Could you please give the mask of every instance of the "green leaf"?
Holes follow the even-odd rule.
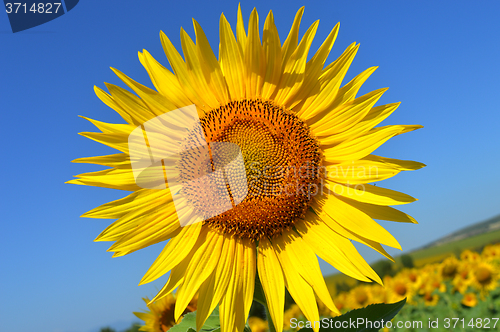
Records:
[[[343,315],[332,318],[324,319],[320,321],[320,332],[336,331],[367,332],[374,332],[385,326],[386,322],[392,320],[398,312],[402,309],[406,302],[406,299],[399,302],[391,304],[373,304],[363,308],[350,311]],[[313,331],[313,328],[304,328],[299,331],[304,332]],[[371,325],[366,323],[371,321]],[[381,325],[382,320],[384,325]]]
[[[196,310],[195,312],[191,312],[184,315],[182,321],[178,324],[172,327],[169,331],[174,332],[196,332]],[[207,332],[220,332],[219,308],[217,306],[212,313],[207,319],[200,331]]]

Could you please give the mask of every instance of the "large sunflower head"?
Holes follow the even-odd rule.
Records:
[[[105,204],[86,213],[85,217],[118,219],[101,233],[96,240],[115,242],[109,250],[121,256],[153,244],[169,240],[141,282],[150,282],[171,270],[168,282],[153,300],[159,300],[177,289],[176,319],[180,316],[194,295],[199,292],[197,319],[198,329],[219,303],[222,331],[242,331],[252,301],[257,268],[273,323],[280,332],[283,324],[285,286],[309,321],[319,320],[316,297],[332,311],[338,312],[323,281],[316,254],[347,275],[368,282],[381,280],[359,254],[350,239],[362,243],[392,259],[380,244],[400,248],[399,242],[373,219],[417,223],[413,218],[389,206],[409,203],[416,200],[405,194],[370,184],[393,176],[402,171],[420,169],[424,164],[378,156],[371,153],[392,137],[421,128],[417,125],[376,126],[398,108],[399,103],[374,106],[387,89],[381,89],[358,96],[361,86],[377,68],[371,67],[344,84],[343,79],[360,46],[353,43],[331,64],[326,61],[338,33],[338,23],[317,51],[310,57],[311,45],[318,27],[315,21],[299,39],[299,28],[303,12],[302,7],[297,13],[287,37],[283,41],[278,34],[272,11],[268,14],[261,34],[257,11],[253,9],[246,27],[239,9],[235,33],[223,14],[220,18],[220,42],[218,59],[214,54],[200,25],[194,20],[195,40],[181,29],[182,56],[164,33],[160,37],[172,71],[160,64],[145,50],[139,53],[139,59],[151,78],[154,89],[139,84],[118,70],[113,70],[133,92],[107,83],[108,92],[95,88],[98,97],[122,116],[126,124],[110,124],[88,119],[102,131],[81,135],[119,150],[119,154],[77,159],[76,162],[93,163],[111,167],[103,171],[81,174],[69,183],[119,189],[131,192],[125,198]]]

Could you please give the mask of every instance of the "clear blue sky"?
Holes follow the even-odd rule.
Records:
[[[118,123],[120,118],[94,95],[93,85],[104,87],[103,82],[122,84],[108,67],[113,66],[142,83],[151,86],[148,76],[138,61],[137,52],[145,48],[167,66],[159,38],[162,29],[179,48],[179,30],[181,25],[193,36],[191,17],[196,18],[206,32],[213,47],[217,50],[219,17],[222,11],[234,27],[238,1],[81,1],[72,11],[50,23],[12,35],[6,14],[0,14],[0,80],[2,130],[1,137],[3,186],[0,240],[0,324],[2,331],[90,332],[109,324],[120,328],[135,320],[131,313],[145,307],[140,297],[153,296],[168,278],[139,287],[138,282],[162,248],[158,245],[121,258],[111,258],[107,243],[93,243],[93,239],[110,223],[106,220],[78,218],[82,213],[101,204],[124,196],[126,192],[64,184],[74,175],[99,168],[90,165],[69,163],[74,158],[112,153],[110,149],[76,134],[83,131],[93,131],[94,127],[77,115]],[[499,138],[500,113],[498,102],[500,63],[499,20],[500,2],[496,1],[399,1],[315,1],[306,6],[301,33],[317,18],[321,21],[313,49],[317,48],[337,22],[341,22],[340,33],[329,61],[335,59],[353,41],[362,44],[346,79],[371,66],[381,66],[363,87],[361,94],[382,87],[391,87],[379,103],[403,102],[384,124],[423,124],[425,128],[393,139],[376,152],[380,155],[423,162],[429,166],[421,170],[403,174],[379,184],[415,196],[419,201],[401,208],[419,220],[419,225],[383,223],[401,243],[404,250],[411,250],[458,229],[500,213]],[[280,35],[284,40],[297,10],[304,2],[255,1],[242,3],[243,16],[247,19],[254,6],[259,10],[262,24],[269,10],[273,10]],[[379,259],[379,254],[363,248],[362,252],[369,261]],[[323,272],[328,275],[333,269],[323,265]]]

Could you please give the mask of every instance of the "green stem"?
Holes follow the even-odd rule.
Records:
[[[265,297],[263,289],[258,276],[256,276],[255,281],[254,300],[260,303],[264,306],[269,327],[269,331],[272,332],[276,332],[276,330],[269,311]]]

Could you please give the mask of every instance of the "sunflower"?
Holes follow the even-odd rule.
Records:
[[[457,274],[452,281],[453,288],[452,291],[453,292],[457,291],[462,294],[465,294],[472,282],[473,278],[473,273],[474,272],[470,271],[463,270]]]
[[[441,293],[447,292],[446,291],[447,287],[441,275],[435,271],[435,273],[430,273],[426,275],[419,287],[418,292],[421,295],[434,292],[436,290]]]
[[[374,300],[372,292],[372,288],[368,285],[362,284],[350,290],[348,299],[347,300],[347,305],[349,308],[356,309],[361,308],[374,303]]]
[[[486,260],[491,261],[500,259],[500,245],[497,244],[493,245],[490,244],[490,245],[485,246],[482,251],[481,256]]]
[[[176,321],[174,315],[176,300],[172,294],[167,295],[169,296],[164,297],[160,300],[148,305],[148,311],[144,312],[134,312],[134,315],[145,322],[145,325],[140,327],[139,331],[156,332],[164,332],[169,330],[172,326],[176,325]],[[197,307],[197,300],[196,296],[187,306],[181,315],[187,314],[185,313],[196,311]],[[147,298],[142,299],[148,304],[151,301]]]
[[[464,305],[468,307],[474,307],[478,304],[478,300],[476,294],[474,293],[469,292],[469,293],[464,294],[461,303]]]
[[[445,279],[451,279],[457,274],[459,267],[459,261],[453,256],[451,256],[447,258],[441,263],[439,268],[441,276]]]
[[[498,282],[500,278],[500,273],[498,273],[497,268],[492,264],[488,262],[480,262],[475,268],[473,273],[473,277],[472,284],[476,289],[480,291],[482,298],[489,291],[493,290],[498,286]]]
[[[474,269],[475,271],[476,263],[472,263],[468,261],[460,261],[458,264],[457,270],[452,280],[452,286],[453,284],[452,292],[458,291],[459,293],[464,294],[468,289],[474,279],[473,274]]]
[[[375,284],[371,286],[372,299],[372,303],[385,303],[387,300],[387,288],[378,284]]]
[[[476,263],[480,261],[481,260],[481,256],[476,252],[466,249],[461,253],[460,257],[462,261],[468,261],[466,262]]]
[[[412,303],[412,298],[415,292],[414,285],[409,282],[408,281],[403,274],[399,274],[399,275],[395,277],[390,279],[388,283],[386,284],[387,300],[388,303],[393,303],[398,302],[406,298],[408,302]]]
[[[316,255],[351,277],[368,282],[381,280],[359,254],[350,239],[365,244],[392,260],[380,244],[402,249],[396,239],[373,219],[417,223],[412,217],[389,206],[409,203],[417,200],[408,195],[371,184],[402,172],[423,167],[421,163],[378,156],[371,153],[392,137],[421,128],[418,124],[375,127],[397,109],[399,103],[376,106],[386,87],[357,97],[359,89],[377,67],[367,69],[342,86],[342,82],[359,46],[353,42],[336,61],[324,66],[339,29],[338,23],[314,55],[307,60],[319,21],[314,22],[299,40],[299,27],[303,13],[303,7],[297,12],[288,36],[282,44],[271,11],[266,18],[261,39],[258,13],[253,9],[246,28],[239,8],[235,35],[224,15],[220,17],[219,59],[215,56],[200,25],[194,20],[195,41],[181,28],[182,57],[165,34],[160,34],[163,47],[173,72],[159,64],[147,51],[139,52],[139,60],[147,71],[156,90],[141,85],[118,70],[112,70],[134,92],[106,83],[109,93],[95,87],[97,96],[122,116],[127,124],[110,124],[89,119],[102,133],[81,133],[86,137],[119,150],[119,154],[77,159],[81,163],[92,163],[112,167],[102,171],[82,174],[68,183],[119,189],[132,192],[127,196],[84,213],[84,217],[118,219],[98,236],[96,241],[115,241],[110,248],[116,258],[169,239],[163,250],[141,281],[147,283],[171,271],[168,281],[152,301],[160,300],[177,288],[176,320],[196,293],[200,292],[196,326],[200,327],[218,304],[222,331],[242,331],[252,302],[257,270],[272,320],[278,331],[282,330],[286,287],[308,320],[319,320],[316,297],[332,311],[338,312],[325,285]]]
[[[411,289],[413,293],[417,290],[418,290],[425,276],[425,274],[421,269],[411,268],[405,268],[396,275],[396,279],[397,278],[403,279],[408,288]]]
[[[430,291],[428,291],[423,294],[423,296],[424,304],[427,306],[436,306],[438,303],[440,298],[439,295],[434,293]]]
[[[260,318],[258,317],[253,316],[248,318],[248,325],[249,325],[252,332],[264,332],[268,331],[268,323]]]
[[[339,312],[340,311],[341,312],[345,310],[346,309],[352,309],[348,306],[349,298],[349,293],[345,292],[341,292],[335,296],[335,304]]]
[[[300,329],[298,327],[294,328],[291,327],[292,323],[292,319],[303,320],[303,315],[300,309],[297,304],[292,304],[284,313],[283,326],[283,330],[288,331],[292,330],[296,330]]]

